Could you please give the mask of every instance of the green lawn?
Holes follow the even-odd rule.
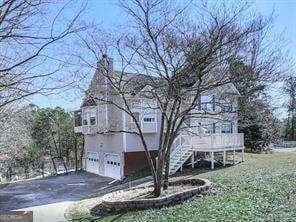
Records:
[[[149,210],[97,218],[96,220],[85,219],[79,221],[139,221],[143,222],[150,221],[227,221],[296,221],[296,153],[281,153],[277,154],[246,154],[246,162],[237,165],[200,174],[197,177],[207,178],[214,183],[220,186],[220,190],[217,194],[200,198],[196,198],[177,206],[155,210]],[[77,205],[72,216],[83,217],[90,217],[85,211],[85,201]]]

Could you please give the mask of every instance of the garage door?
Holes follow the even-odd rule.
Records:
[[[107,176],[116,179],[121,179],[121,160],[120,155],[116,154],[105,154],[105,176]]]
[[[89,172],[97,174],[99,174],[99,156],[97,152],[89,152],[87,153],[86,164],[86,171]]]

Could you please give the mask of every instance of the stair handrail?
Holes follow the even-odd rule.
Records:
[[[178,157],[178,161],[181,157],[182,159],[182,154],[184,153],[191,148],[191,138],[189,138],[189,141],[188,138],[185,138],[187,135],[185,136],[181,134],[182,135],[179,135],[176,139],[176,140],[180,140],[180,142],[174,149],[170,154],[170,157],[174,157],[177,153],[181,152],[181,155],[179,159]],[[182,138],[184,138],[187,139],[188,141],[190,143],[186,144],[187,143],[182,144]]]

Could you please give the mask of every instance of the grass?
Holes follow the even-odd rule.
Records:
[[[259,221],[296,221],[296,153],[280,153],[276,154],[247,154],[245,162],[237,165],[191,176],[196,177],[207,178],[221,188],[218,194],[192,199],[180,205],[171,207],[153,210],[148,210],[96,218],[89,215],[87,211],[87,206],[91,201],[85,200],[77,204],[70,212],[69,217],[73,219],[78,218],[82,219],[73,221],[138,221],[142,222],[147,221],[179,221]]]

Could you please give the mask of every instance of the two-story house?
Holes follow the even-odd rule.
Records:
[[[146,86],[145,74],[125,73],[121,76],[118,72],[113,70],[113,60],[105,56],[98,62],[98,66],[85,97],[80,110],[75,111],[75,132],[84,134],[85,144],[85,169],[89,172],[118,179],[142,169],[148,166],[146,155],[141,142],[138,136],[132,133],[134,125],[134,120],[123,110],[113,104],[107,103],[103,98],[113,101],[119,100],[118,95],[112,93],[113,87],[105,76],[107,75],[116,78],[120,76],[125,79],[127,91],[135,97],[131,105],[133,113],[139,123],[151,154],[155,158],[157,155],[160,123],[160,116],[157,107],[155,100],[140,97],[142,93]],[[216,90],[205,93],[200,97],[199,105],[197,109],[202,112],[206,110],[212,115],[192,119],[189,124],[192,126],[192,130],[199,133],[183,135],[176,139],[171,155],[170,169],[170,173],[173,173],[180,169],[185,162],[189,160],[193,163],[197,152],[206,152],[211,154],[212,164],[213,169],[214,152],[222,152],[224,163],[227,151],[243,150],[243,135],[237,133],[237,115],[236,111],[238,92],[233,84],[228,84]],[[222,114],[216,106],[218,100],[223,97],[223,107],[227,109],[227,115]],[[217,115],[213,115],[216,111]]]

